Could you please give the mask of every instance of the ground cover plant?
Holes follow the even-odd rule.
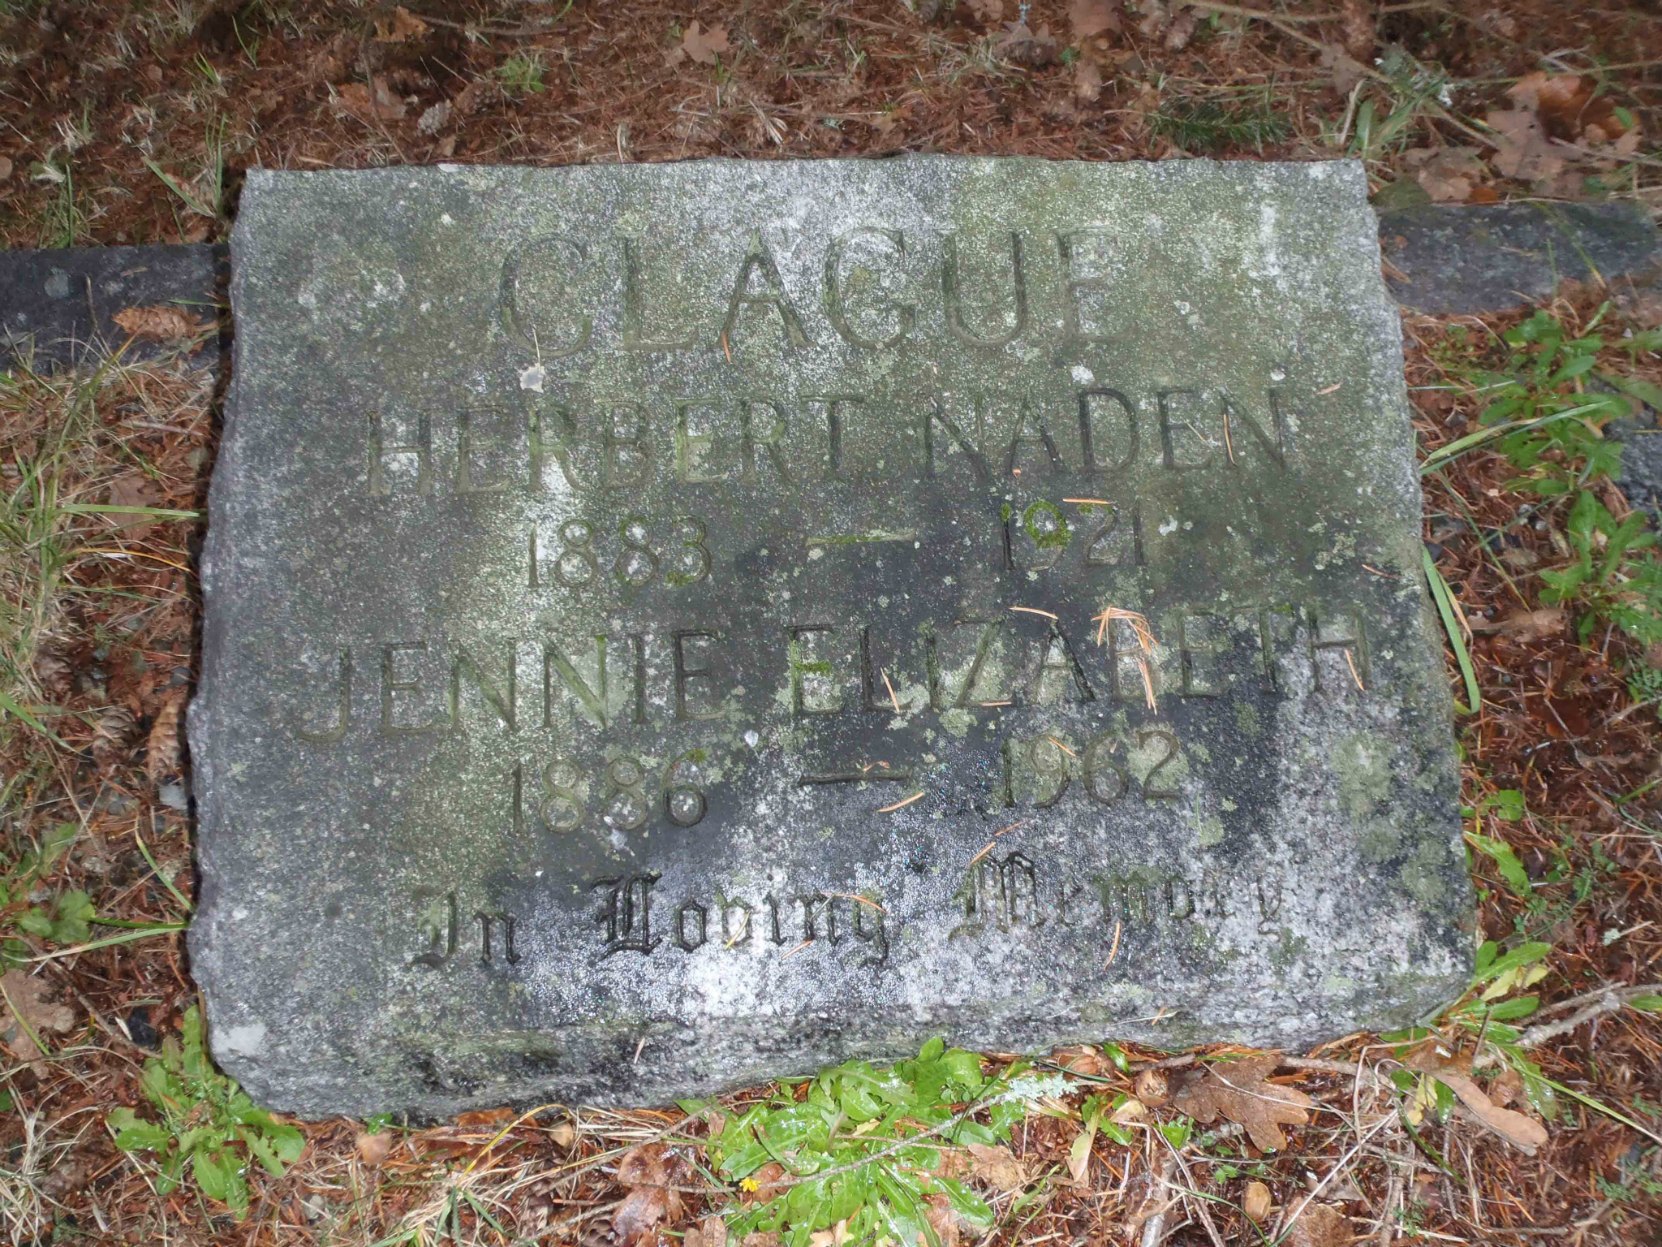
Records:
[[[1641,1243],[1662,1238],[1662,748],[1656,526],[1615,486],[1617,440],[1657,434],[1662,308],[1653,292],[1591,283],[1538,310],[1404,322],[1426,490],[1426,568],[1447,626],[1472,868],[1480,890],[1477,975],[1465,997],[1411,1032],[1350,1038],[1312,1053],[1164,1052],[1105,1044],[1018,1059],[931,1046],[888,1070],[853,1063],[808,1079],[663,1111],[616,1112],[557,1106],[467,1114],[443,1125],[267,1119],[201,1058],[195,998],[180,937],[193,890],[181,714],[194,672],[196,518],[213,452],[215,389],[194,324],[138,316],[160,358],[140,364],[120,341],[74,375],[16,366],[0,377],[0,1227],[16,1243],[577,1243],[1108,1242],[1141,1244]],[[450,159],[542,162],[868,154],[923,149],[1071,157],[1361,157],[1381,205],[1516,197],[1655,199],[1661,30],[1641,5],[1399,3],[914,0],[910,3],[530,4],[0,3],[0,239],[17,246],[222,239],[249,164],[304,168]]]

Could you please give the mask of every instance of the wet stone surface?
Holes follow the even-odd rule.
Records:
[[[203,893],[190,944],[218,1059],[262,1101],[300,1113],[451,1110],[514,1099],[648,1103],[798,1072],[853,1055],[897,1056],[938,1032],[969,1046],[1014,1049],[1115,1036],[1175,1045],[1220,1038],[1283,1046],[1413,1019],[1466,981],[1470,894],[1459,845],[1449,703],[1420,577],[1419,506],[1399,344],[1360,168],[1353,165],[1075,164],[924,157],[889,161],[250,174],[233,242],[236,369],[207,536],[205,678],[191,715]]]

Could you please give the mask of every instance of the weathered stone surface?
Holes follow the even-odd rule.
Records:
[[[128,342],[128,335],[111,317],[127,308],[172,305],[210,323],[218,316],[226,256],[223,247],[180,245],[0,251],[0,368],[23,362],[38,370],[79,363],[91,349],[96,357]],[[126,358],[135,359],[157,352],[158,343],[137,340],[127,345]],[[206,368],[218,364],[218,350],[205,349],[194,355]]]
[[[856,1054],[895,1056],[935,1033],[1001,1050],[1104,1037],[1292,1044],[1414,1018],[1465,983],[1470,899],[1458,832],[1449,702],[1420,578],[1419,494],[1393,308],[1358,165],[907,160],[249,175],[234,239],[235,381],[210,503],[203,688],[190,713],[203,892],[190,943],[217,1058],[261,1100],[301,1113],[450,1110],[518,1098],[643,1102],[754,1081]]]
[[[1643,206],[1625,203],[1593,204],[1523,202],[1477,206],[1427,205],[1380,213],[1380,234],[1393,294],[1407,308],[1430,314],[1468,314],[1512,309],[1551,298],[1561,282],[1570,279],[1618,283],[1624,279],[1651,281],[1662,258],[1656,226]]]

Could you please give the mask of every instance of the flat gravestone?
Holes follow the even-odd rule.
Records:
[[[1420,503],[1395,317],[1357,164],[1079,164],[923,157],[890,161],[250,174],[233,240],[234,388],[212,492],[203,686],[191,714],[204,894],[190,942],[218,1059],[262,1101],[299,1113],[450,1110],[511,1100],[650,1102],[805,1071],[848,1056],[895,1057],[939,1032],[969,1046],[1012,1050],[1102,1037],[1290,1045],[1413,1019],[1466,982],[1470,897],[1459,841],[1449,696],[1421,582]]]

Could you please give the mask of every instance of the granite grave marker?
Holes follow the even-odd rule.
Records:
[[[203,891],[190,942],[218,1060],[262,1101],[296,1113],[446,1112],[524,1098],[646,1103],[804,1071],[852,1055],[901,1056],[933,1034],[1000,1050],[1108,1037],[1285,1045],[1413,1019],[1466,981],[1470,899],[1459,839],[1449,697],[1420,575],[1419,502],[1395,311],[1385,292],[1362,168],[1353,164],[1085,164],[914,156],[890,160],[249,174],[233,239],[234,383],[210,502],[203,684],[190,713]]]

